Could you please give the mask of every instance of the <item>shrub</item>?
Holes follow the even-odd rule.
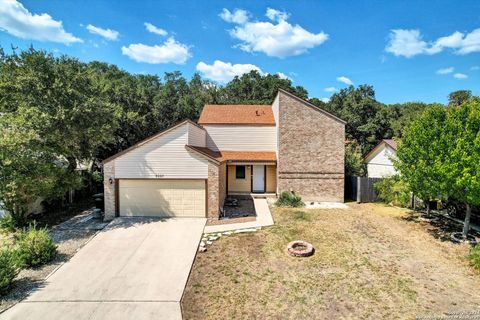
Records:
[[[480,244],[477,244],[476,246],[471,249],[468,258],[472,266],[476,269],[480,271]]]
[[[276,206],[285,207],[302,207],[305,205],[302,200],[301,197],[289,192],[285,191],[281,192],[275,204]]]
[[[13,281],[13,280],[20,270],[17,258],[16,257],[15,251],[8,247],[0,249],[0,294],[4,294],[8,289]]]
[[[379,198],[384,202],[389,204],[391,203],[397,206],[408,207],[410,200],[410,193],[406,184],[404,181],[402,181],[399,175],[395,175],[390,177],[385,178],[378,182],[374,184],[375,191],[376,191]]]
[[[22,267],[35,267],[46,263],[52,260],[55,256],[57,247],[49,235],[46,228],[42,228],[38,229],[35,224],[31,224],[26,231],[19,234],[16,243],[16,250]]]
[[[5,231],[3,232],[11,233],[16,231],[16,224],[12,216],[8,214],[0,218],[0,231]]]

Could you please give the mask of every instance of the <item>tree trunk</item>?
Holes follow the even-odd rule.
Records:
[[[428,200],[424,200],[424,202],[426,205],[426,215],[429,216],[430,216],[430,209],[429,200],[427,199]]]
[[[470,227],[471,210],[471,206],[468,204],[466,204],[466,214],[464,222],[463,235],[464,238],[466,238],[468,234]]]

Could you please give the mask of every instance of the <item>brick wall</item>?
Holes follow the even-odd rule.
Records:
[[[307,104],[299,99],[280,91],[279,95],[278,162],[278,191],[293,191],[300,195],[306,200],[329,201],[344,201],[344,155],[345,127],[343,123]]]
[[[207,183],[208,193],[207,197],[208,207],[207,216],[208,220],[216,220],[219,216],[219,212],[220,208],[223,203],[225,195],[225,173],[226,171],[225,164],[216,165],[215,163],[209,161],[208,166],[208,178]]]
[[[105,207],[104,220],[108,221],[113,219],[115,216],[115,170],[114,161],[111,161],[103,165],[104,181],[104,197]],[[108,179],[113,178],[113,182],[111,185]]]

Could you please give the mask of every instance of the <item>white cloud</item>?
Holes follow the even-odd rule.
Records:
[[[277,21],[287,20],[289,16],[290,15],[285,12],[282,12],[278,10],[270,8],[267,8],[266,15],[266,17],[273,21]]]
[[[454,78],[459,79],[466,79],[469,77],[465,74],[459,73],[455,73],[453,76]]]
[[[170,37],[161,45],[148,46],[140,43],[138,44],[131,44],[127,47],[123,46],[121,50],[123,54],[138,62],[143,62],[153,64],[169,63],[184,64],[191,56],[189,46],[178,42],[172,37]]]
[[[277,74],[279,78],[284,79],[292,80],[288,77],[288,76],[281,72],[278,72]]]
[[[215,60],[213,64],[209,65],[203,62],[199,62],[196,67],[196,70],[202,73],[202,75],[209,79],[220,82],[225,83],[231,80],[236,76],[240,76],[245,73],[247,73],[252,70],[258,70],[262,75],[262,70],[258,67],[252,64],[233,64],[228,62],[224,62],[219,60]]]
[[[58,42],[59,43],[69,44],[77,42],[83,42],[82,40],[65,31],[61,21],[54,20],[51,16],[46,13],[38,14],[32,14],[19,2],[15,0],[0,0],[0,30],[4,30],[10,34],[23,39],[28,39],[42,41]]]
[[[329,92],[332,93],[337,91],[338,90],[334,87],[328,87],[324,89],[325,92]]]
[[[247,22],[249,18],[248,17],[248,12],[244,10],[240,9],[236,9],[233,13],[229,11],[230,10],[224,8],[220,14],[219,15],[223,20],[230,23],[243,24]]]
[[[312,33],[306,30],[299,25],[293,25],[287,22],[288,14],[274,9],[268,8],[266,14],[267,18],[271,21],[260,22],[262,21],[249,21],[248,13],[244,10],[237,9],[232,13],[228,9],[224,9],[220,15],[224,21],[236,24],[235,28],[229,31],[232,37],[241,41],[237,46],[242,50],[248,52],[262,52],[269,56],[282,58],[290,56],[300,55],[308,50],[321,44],[328,39],[328,35],[324,32]]]
[[[325,98],[321,98],[320,100],[325,103],[327,103],[331,100],[329,98],[323,97]]]
[[[147,22],[144,23],[144,24],[147,30],[148,31],[155,34],[162,36],[166,36],[168,33],[166,30],[159,28],[152,24]]]
[[[397,29],[391,30],[388,43],[385,50],[397,56],[403,56],[409,58],[421,54],[433,55],[441,52],[446,49],[452,49],[455,54],[463,55],[475,52],[480,52],[480,28],[478,28],[469,33],[455,32],[450,35],[438,38],[434,41],[426,42],[423,38],[419,30],[411,29]]]
[[[444,75],[449,74],[454,72],[454,67],[448,67],[446,68],[442,68],[437,70],[436,73],[440,75]]]
[[[469,69],[472,71],[475,71],[480,70],[480,66],[473,66]]]
[[[341,77],[337,77],[336,80],[345,84],[349,85],[353,85],[353,82],[348,78],[344,76],[339,76]]]
[[[109,29],[105,29],[91,25],[90,23],[86,28],[90,33],[99,35],[104,38],[108,40],[117,40],[119,35],[119,32],[114,30]]]

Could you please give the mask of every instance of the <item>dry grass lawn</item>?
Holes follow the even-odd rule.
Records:
[[[465,245],[457,245],[434,238],[425,224],[408,220],[408,211],[376,204],[353,204],[347,209],[273,209],[276,225],[252,234],[240,234],[224,237],[209,246],[208,251],[197,255],[187,286],[182,304],[184,317],[188,319],[414,319],[416,315],[441,314],[451,311],[480,309],[480,275],[471,268],[465,258],[469,248]],[[285,251],[288,241],[303,239],[313,244],[316,249],[315,255],[309,258],[290,258]]]

